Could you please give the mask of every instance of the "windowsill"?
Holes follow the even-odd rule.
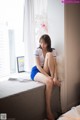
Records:
[[[4,77],[0,77],[0,82],[6,81],[10,78],[21,78],[25,79],[30,80],[30,74],[27,72],[23,72],[19,73],[13,73]]]
[[[29,73],[19,73],[17,74],[13,74],[10,76],[8,76],[4,78],[1,80],[0,81],[1,81],[0,86],[0,99],[7,97],[13,96],[13,95],[22,93],[23,92],[31,90],[39,87],[43,87],[45,85],[39,82],[35,82],[29,79]],[[12,76],[13,77],[17,77],[18,79],[18,80],[7,80]],[[25,82],[25,80],[21,81],[21,79],[19,82],[19,77],[20,78],[27,78]]]

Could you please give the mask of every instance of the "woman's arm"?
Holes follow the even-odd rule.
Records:
[[[40,63],[39,57],[37,57],[39,56],[35,57],[36,65],[39,71],[43,74],[47,76],[49,76],[44,70],[41,66]]]

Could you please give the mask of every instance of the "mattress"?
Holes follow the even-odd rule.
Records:
[[[70,110],[59,117],[57,120],[80,120],[80,105],[79,105],[75,107],[70,108],[72,109]]]

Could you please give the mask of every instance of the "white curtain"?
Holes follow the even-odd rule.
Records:
[[[47,0],[34,0],[34,7],[35,5],[34,10],[35,18],[34,16],[35,22],[35,38],[36,46],[38,46],[40,36],[43,34],[48,33],[48,28],[47,15],[48,12],[46,11],[48,10],[47,5]]]
[[[2,77],[6,76],[10,74],[10,67],[9,54],[9,45],[8,32],[8,26],[6,24],[5,20],[1,19],[3,20],[0,19],[0,77]]]
[[[36,48],[38,43],[38,39],[40,36],[40,35],[45,33],[46,31],[47,33],[47,26],[46,28],[47,22],[46,23],[47,19],[47,0],[25,0],[24,13],[24,34],[23,32],[25,47],[25,70],[29,72],[34,64],[34,57],[33,53],[35,48]],[[42,26],[42,31],[41,29]]]

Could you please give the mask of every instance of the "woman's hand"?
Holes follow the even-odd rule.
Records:
[[[53,79],[54,85],[56,85],[60,87],[61,85],[61,81],[59,80],[55,77]]]
[[[48,75],[47,78],[48,76],[48,78],[53,80],[53,78],[52,77]]]

